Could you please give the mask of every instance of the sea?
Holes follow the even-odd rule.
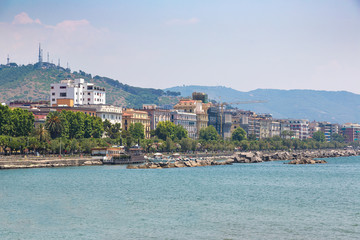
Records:
[[[288,165],[281,161],[188,168],[160,169],[126,169],[126,166],[111,165],[78,167],[0,170],[0,239],[125,239],[300,239],[360,239],[360,157],[328,158],[328,164],[308,165]]]

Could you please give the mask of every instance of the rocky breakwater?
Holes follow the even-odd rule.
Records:
[[[32,168],[40,168],[61,167],[80,166],[99,165],[104,164],[99,160],[88,158],[29,158],[31,159],[23,158],[6,158],[4,159],[0,159],[0,169],[9,169]]]
[[[297,160],[293,160],[289,162],[283,164],[295,164],[293,165],[302,164],[320,164],[327,163],[327,161],[323,160],[306,159],[305,159],[295,159]]]
[[[140,165],[128,165],[127,168],[130,169],[155,169],[172,168],[193,167],[213,166],[218,165],[229,165],[233,163],[233,160],[230,159],[225,161],[218,161],[211,159],[208,159],[204,160],[187,160],[189,161],[180,160],[173,162],[150,162]]]
[[[323,163],[327,162],[319,162],[318,160],[314,160],[314,158],[323,158],[338,157],[342,157],[355,156],[360,155],[360,151],[350,150],[305,150],[303,151],[299,151],[291,152],[287,151],[267,152],[259,152],[261,151],[253,152],[237,152],[229,159],[236,163],[256,163],[269,161],[288,160],[296,160],[295,162],[289,164],[306,164]]]

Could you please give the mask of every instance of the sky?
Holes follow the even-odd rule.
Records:
[[[133,86],[157,88],[164,88],[185,85],[225,86],[244,91],[260,88],[283,89],[308,89],[337,91],[344,90],[360,94],[360,0],[285,0],[281,1],[261,0],[256,1],[228,0],[217,1],[209,0],[198,1],[176,0],[161,1],[119,0],[0,0],[0,64],[5,64],[8,54],[12,63],[25,64],[38,62],[38,43],[42,45],[45,62],[49,53],[49,61],[57,64],[59,59],[63,67],[69,66],[74,71],[81,70],[91,74],[109,77]]]

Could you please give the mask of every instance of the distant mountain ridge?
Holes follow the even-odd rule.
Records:
[[[289,118],[304,119],[320,121],[328,121],[334,123],[345,123],[347,122],[360,123],[360,95],[345,91],[330,91],[308,90],[289,90],[267,89],[258,89],[247,92],[238,91],[231,88],[219,86],[193,86],[180,86],[164,89],[172,91],[180,92],[182,97],[190,96],[194,91],[207,93],[209,98],[217,101],[228,102],[260,100],[267,100],[268,102],[264,103],[233,105],[235,107],[246,110],[251,110],[260,113],[271,113],[274,118]]]
[[[76,72],[71,72],[70,70],[55,66],[54,64],[46,63],[40,64],[33,64],[18,66],[14,63],[12,66],[0,65],[0,102],[5,102],[13,100],[49,100],[50,86],[51,83],[57,83],[64,79],[84,78],[85,81],[93,83],[106,89],[106,104],[114,104],[122,106],[141,108],[143,104],[155,104],[159,105],[168,104],[175,104],[178,100],[177,93],[169,92],[165,92],[160,89],[134,87],[110,78],[98,76],[92,77],[92,75],[82,71]]]

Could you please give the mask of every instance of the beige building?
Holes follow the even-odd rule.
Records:
[[[185,99],[181,99],[178,104],[177,103],[174,107],[175,110],[183,111],[186,113],[194,113],[196,114],[197,128],[197,136],[202,128],[206,128],[208,125],[208,121],[209,121],[207,112],[211,105],[211,103],[204,103],[200,100]]]
[[[138,123],[139,123],[143,124],[144,128],[144,132],[145,138],[149,139],[150,137],[150,119],[147,112],[145,111],[136,110],[132,109],[124,109],[122,115],[122,129],[124,130],[128,130],[131,124]]]

